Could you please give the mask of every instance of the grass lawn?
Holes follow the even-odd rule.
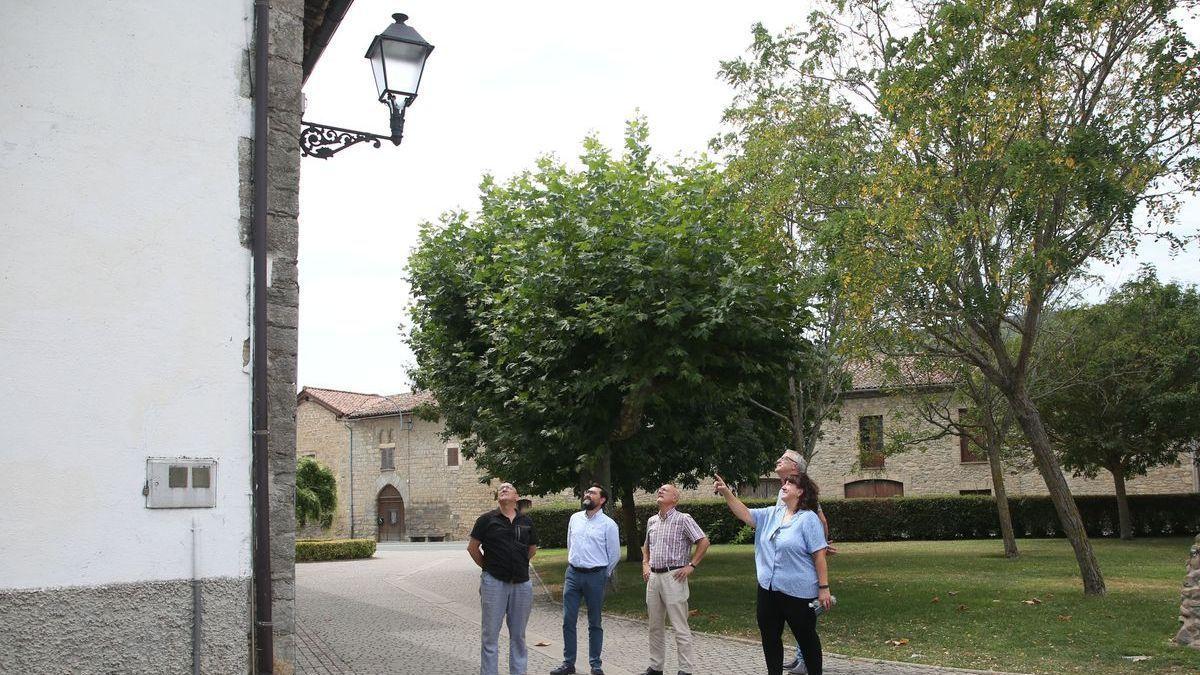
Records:
[[[1175,647],[1170,641],[1176,631],[1181,589],[1190,542],[1190,539],[1092,540],[1108,585],[1106,598],[1084,598],[1072,550],[1066,540],[1018,540],[1022,558],[1012,561],[1004,559],[1000,541],[841,543],[830,563],[831,586],[839,604],[820,620],[819,629],[825,650],[848,655],[958,667],[1040,673],[1152,673],[1167,674],[1200,673],[1200,650]],[[691,582],[692,629],[756,638],[754,550],[748,545],[720,545],[712,548]],[[606,611],[645,618],[644,593],[639,563],[622,563],[618,572],[620,588],[606,600]],[[533,562],[552,592],[559,596],[565,567],[565,549],[541,551]],[[1133,663],[1122,656],[1148,655],[1151,659]],[[908,641],[896,647],[888,641]]]

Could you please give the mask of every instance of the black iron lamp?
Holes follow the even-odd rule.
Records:
[[[378,92],[378,100],[389,106],[391,135],[387,136],[302,121],[300,144],[303,155],[326,159],[347,148],[361,142],[368,142],[378,149],[384,139],[397,146],[401,143],[406,110],[416,98],[426,60],[434,48],[406,23],[408,16],[401,13],[393,14],[394,23],[374,38],[365,56],[371,63]]]

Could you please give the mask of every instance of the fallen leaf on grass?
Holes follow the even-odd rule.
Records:
[[[689,610],[688,615],[690,617],[698,616],[700,612],[698,609],[693,609]]]
[[[539,641],[533,646],[540,647],[545,647],[550,645],[550,643],[543,641]]]
[[[1147,661],[1151,659],[1151,656],[1139,655],[1134,656],[1122,656],[1123,659],[1128,660],[1134,662]]]
[[[1070,615],[1058,615],[1057,619],[1064,622],[1068,622],[1072,620],[1072,616]]]
[[[948,591],[947,594],[951,596],[955,596],[959,593],[956,591]]]
[[[885,644],[895,647],[902,646],[908,644],[910,640],[903,638],[885,641]]]
[[[930,602],[935,604],[940,602],[940,597],[936,596],[934,596]]]
[[[1034,598],[1023,600],[1022,603],[1028,605],[1038,605],[1043,604],[1041,600],[1035,597]]]
[[[956,608],[957,611],[966,611],[969,609],[967,605],[963,604],[959,604]]]

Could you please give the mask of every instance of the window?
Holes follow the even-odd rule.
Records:
[[[394,457],[395,447],[387,447],[385,448],[380,448],[381,460],[381,470],[394,470],[395,466],[394,463]]]
[[[959,491],[959,495],[979,495],[990,496],[992,493],[991,489],[964,489]]]
[[[860,460],[862,468],[884,468],[885,458],[883,452],[883,417],[878,415],[872,416],[863,416],[859,418],[859,432]]]
[[[960,463],[971,463],[988,462],[987,454],[965,434],[959,434],[960,456]],[[965,408],[958,409],[958,412],[960,425],[968,425],[972,414],[972,410]]]
[[[168,472],[168,486],[171,488],[188,488],[188,467],[184,466],[170,466]]]
[[[459,452],[459,448],[456,446],[448,446],[446,449],[446,465],[450,467],[456,467],[460,465]]]
[[[191,468],[192,488],[211,488],[210,468],[206,466],[197,466]]]

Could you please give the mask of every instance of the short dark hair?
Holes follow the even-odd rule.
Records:
[[[601,496],[605,501],[605,506],[610,501],[609,496],[607,492],[604,487],[597,483],[594,483],[589,486],[588,490],[594,488],[598,490]]]
[[[788,476],[782,479],[782,483],[790,483],[802,489],[803,492],[800,498],[799,507],[801,509],[813,511],[817,510],[819,490],[815,482],[809,477],[807,473],[799,473],[794,475]]]

